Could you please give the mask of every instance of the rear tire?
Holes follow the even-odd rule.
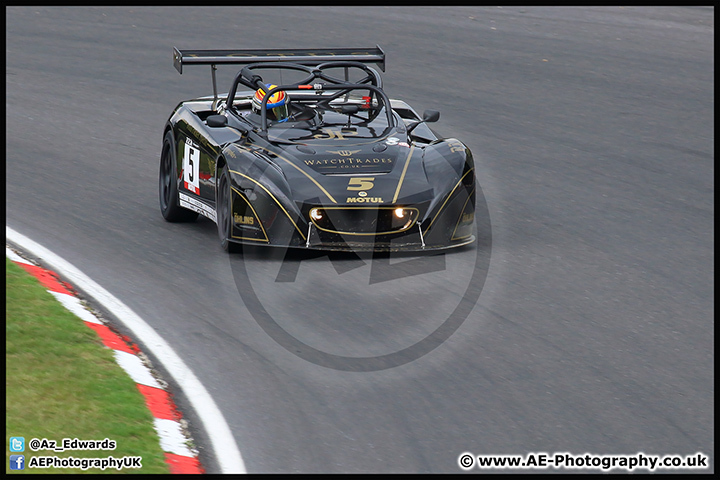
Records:
[[[226,166],[220,175],[217,185],[217,199],[216,203],[217,209],[217,221],[218,233],[220,240],[221,246],[227,253],[239,253],[241,250],[241,245],[229,240],[232,234],[233,221],[232,214],[232,199],[229,176]]]
[[[160,162],[159,177],[159,200],[161,213],[167,222],[189,222],[194,221],[198,218],[198,213],[181,207],[178,202],[178,176],[176,170],[176,162],[175,151],[172,132],[168,131],[164,138]]]

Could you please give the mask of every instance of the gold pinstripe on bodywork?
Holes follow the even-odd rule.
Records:
[[[258,146],[257,148],[263,150],[268,153],[272,154],[276,156],[300,172],[304,175],[318,187],[333,203],[338,203],[327,190],[311,176],[301,168],[295,164],[291,161],[276,153],[271,151],[264,147]],[[247,151],[251,150],[246,149]]]
[[[269,190],[258,181],[240,172],[232,170],[228,170],[231,172],[249,180],[256,184],[266,192],[280,208],[285,214],[294,226],[303,239],[306,240],[306,237],[303,233],[299,228],[296,223],[287,211],[279,201],[272,194]]]
[[[269,242],[269,239],[260,219],[260,218],[250,202],[245,196],[244,194],[233,187],[230,188],[237,193],[246,203],[251,209],[253,213],[259,224],[265,238],[264,239],[241,237],[232,236],[232,238],[244,240],[258,241],[265,242]]]
[[[392,203],[396,202],[399,195],[400,190],[406,174],[410,159],[414,151],[415,146],[412,146],[409,152],[404,165],[402,173],[400,178],[393,198]]]
[[[440,208],[430,223],[425,231],[426,233],[430,229],[437,218],[442,211],[445,206],[454,193],[457,188],[461,185],[463,180],[466,176],[475,170],[471,169],[462,176],[455,186],[448,195]]]
[[[451,241],[464,239],[472,235],[472,234],[467,235],[462,237],[455,237],[455,234],[459,225],[461,221],[466,207],[472,196],[475,191],[474,187],[467,199],[460,212],[460,215],[453,231],[453,233],[451,237]]]

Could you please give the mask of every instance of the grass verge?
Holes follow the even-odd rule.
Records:
[[[116,363],[112,351],[103,345],[95,332],[65,308],[34,278],[6,257],[6,473],[170,473],[153,426],[153,418],[134,382]],[[29,468],[32,456],[65,458],[120,458],[132,456],[142,457],[140,469],[88,468]],[[31,451],[28,444],[32,438],[53,440],[60,444],[64,438],[84,440],[115,440],[115,450],[77,450],[61,452],[50,450]],[[10,454],[25,455],[25,470],[10,470]],[[25,452],[10,452],[10,436],[25,438]]]

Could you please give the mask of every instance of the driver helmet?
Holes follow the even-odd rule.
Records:
[[[288,120],[289,114],[289,106],[290,100],[285,91],[279,91],[272,94],[268,100],[266,105],[268,116],[268,118],[273,119],[279,122],[284,122]],[[252,102],[252,111],[260,115],[261,111],[262,102],[266,92],[263,88],[259,88],[255,93]],[[266,84],[267,90],[268,91],[276,87],[276,85],[270,84]]]

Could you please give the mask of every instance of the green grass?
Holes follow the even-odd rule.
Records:
[[[153,424],[152,416],[134,382],[116,363],[111,349],[104,347],[95,332],[86,326],[84,322],[64,308],[38,281],[6,257],[6,473],[169,473]],[[27,468],[33,456],[92,458],[142,456],[142,469],[89,469],[84,471],[78,468]],[[115,450],[38,451],[34,452],[27,446],[32,438],[60,441],[64,438],[87,440],[113,439],[117,445]],[[9,440],[11,436],[25,437],[25,471],[10,470]]]

